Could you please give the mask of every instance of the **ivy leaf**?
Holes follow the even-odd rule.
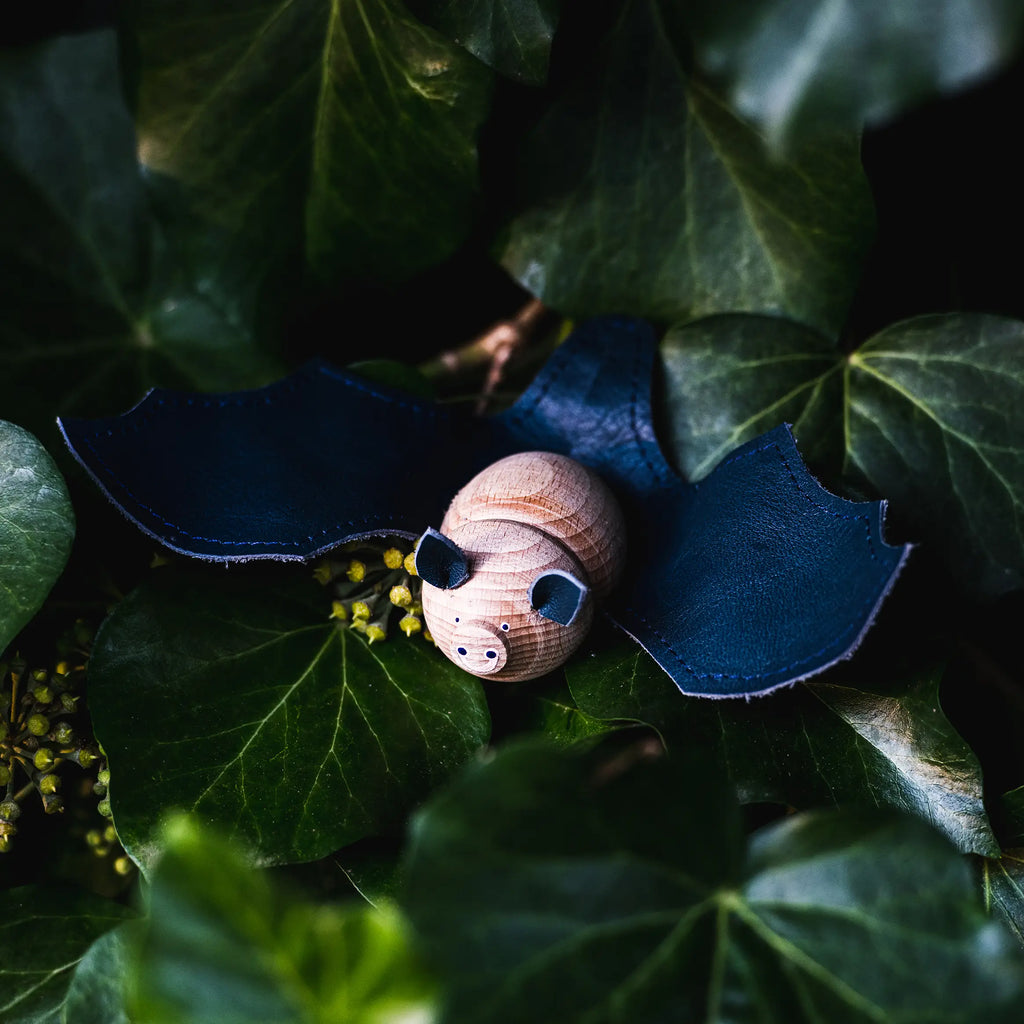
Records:
[[[0,892],[0,980],[3,984],[3,994],[0,998],[0,1018],[7,1024],[58,1024],[73,972],[95,939],[134,915],[133,911],[114,902],[88,893],[54,887],[27,886]]]
[[[699,0],[686,6],[693,28],[697,57],[709,71],[727,81],[731,100],[739,113],[759,125],[776,145],[786,145],[797,137],[841,125],[857,132],[861,126],[890,119],[930,96],[959,90],[1004,65],[1019,48],[1024,27],[1024,13],[1016,0],[994,0],[981,4],[966,0],[864,0],[852,3],[825,0],[759,0],[743,4]]]
[[[1007,925],[1020,944],[1024,947],[1024,848],[1015,848],[1002,852],[998,857],[982,859],[980,867],[985,902],[990,911]]]
[[[151,878],[150,911],[131,976],[132,1018],[155,1024],[199,1024],[213,1020],[257,1024],[305,1024],[312,1021],[343,1021],[357,1024],[404,1020],[428,1023],[433,1020],[434,985],[410,945],[407,928],[396,910],[374,910],[364,905],[335,906],[310,904],[271,884],[267,876],[251,870],[236,849],[198,829],[193,820],[174,818],[163,833],[164,852]]]
[[[519,0],[511,4],[503,0],[420,0],[409,5],[426,21],[457,42],[488,66],[511,78],[535,85],[543,84],[546,78],[551,45],[561,8],[561,0]]]
[[[35,614],[61,573],[69,556],[75,532],[75,519],[64,481],[48,453],[30,433],[0,419],[0,577],[0,654]]]
[[[696,761],[624,763],[621,755],[608,762],[520,746],[469,772],[429,804],[416,821],[406,901],[411,918],[435,953],[450,982],[452,1022],[555,1021],[784,1020],[788,1022],[948,1021],[1011,1020],[1020,1013],[1024,971],[1011,938],[976,902],[967,866],[942,838],[915,819],[875,812],[834,811],[795,815],[755,835],[744,858],[735,807],[717,780]]]
[[[96,734],[107,755],[112,776],[111,801],[119,837],[129,854],[147,868],[152,862],[157,823],[172,808],[188,809],[254,849],[264,863],[314,860],[358,838],[396,825],[404,813],[476,751],[489,735],[489,719],[480,681],[450,664],[425,643],[397,638],[373,646],[329,617],[329,597],[313,582],[288,587],[203,576],[194,581],[166,577],[133,592],[117,607],[98,632],[90,665],[90,706]]]
[[[955,573],[972,589],[993,594],[1024,585],[1024,376],[1019,357],[1024,331],[1022,322],[984,314],[949,314],[917,317],[886,328],[847,357],[799,325],[743,316],[720,316],[670,330],[663,348],[673,452],[683,472],[696,480],[735,446],[785,420],[793,420],[813,462],[830,466],[842,451],[848,476],[861,488],[866,484],[891,503],[913,534],[943,556]]]
[[[140,922],[130,921],[108,931],[93,943],[74,969],[62,1009],[61,1024],[133,1024],[128,1015],[126,1004],[126,983],[129,970],[133,965],[132,956],[139,937]]]
[[[895,505],[930,543],[941,549],[958,575],[982,590],[996,593],[1024,585],[1024,370],[1020,357],[1024,326],[1020,321],[978,314],[922,316],[885,329],[850,356],[846,421],[848,465]]]
[[[785,319],[743,315],[722,315],[671,328],[662,341],[666,414],[669,420],[671,449],[684,476],[694,482],[706,477],[731,450],[786,421],[792,425],[804,458],[813,465],[834,461],[841,444],[839,411],[843,399],[841,363],[835,345],[815,331]]]
[[[5,413],[49,439],[56,414],[95,416],[158,383],[181,387],[225,388],[261,382],[273,371],[269,360],[254,347],[250,338],[186,285],[161,246],[138,171],[133,127],[121,94],[116,33],[105,31],[54,39],[41,45],[0,51],[0,188],[5,198],[5,214],[0,227],[0,299],[5,313],[0,328],[0,375],[4,379]]]
[[[840,683],[835,671],[824,681],[807,682],[755,702],[707,701],[683,697],[653,659],[634,647],[620,646],[569,664],[566,671],[571,691],[583,711],[601,719],[634,719],[658,728],[670,750],[705,749],[727,767],[743,802],[779,802],[802,810],[827,805],[888,806],[915,813],[945,834],[960,850],[990,856],[999,852],[984,805],[981,765],[945,716],[939,703],[940,671],[924,673],[894,684],[852,667]]]
[[[200,0],[148,0],[135,10],[140,80],[137,120],[142,163],[157,176],[160,197],[178,226],[174,239],[206,289],[250,315],[256,291],[269,272],[302,246],[315,271],[325,276],[402,277],[448,257],[469,228],[477,183],[475,136],[489,104],[490,73],[475,58],[410,17],[397,0],[296,0],[232,3],[214,13]]]
[[[785,315],[834,335],[844,321],[873,229],[872,205],[854,136],[829,138],[783,162],[770,159],[762,139],[697,79],[688,78],[652,0],[634,0],[593,68],[547,113],[530,143],[525,158],[525,191],[502,252],[502,264],[529,290],[548,305],[573,316],[625,312],[671,323],[727,311]]]

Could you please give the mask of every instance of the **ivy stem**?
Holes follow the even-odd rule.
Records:
[[[486,376],[477,400],[476,413],[483,413],[501,382],[508,363],[554,314],[538,300],[534,299],[525,304],[511,319],[499,322],[461,348],[446,351],[420,365],[419,369],[426,377],[433,379],[486,367]]]

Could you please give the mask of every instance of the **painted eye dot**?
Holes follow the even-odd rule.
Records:
[[[465,656],[467,652],[465,647],[460,647],[458,648],[457,649],[457,653],[462,656]]]
[[[454,621],[457,623],[461,622],[460,621],[460,617],[455,617]]]
[[[493,659],[497,657],[496,651],[489,650],[484,653],[488,659]]]
[[[508,631],[510,627],[508,623],[502,623],[501,625],[501,629],[505,631]]]

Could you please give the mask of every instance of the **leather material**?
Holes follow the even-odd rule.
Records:
[[[71,451],[119,508],[150,535],[180,553],[213,561],[308,559],[348,539],[389,532],[414,537],[441,518],[454,493],[485,465],[512,452],[538,449],[569,455],[600,473],[624,505],[630,543],[626,576],[607,604],[607,614],[650,652],[684,693],[716,697],[757,695],[812,674],[853,652],[898,573],[909,548],[889,546],[882,538],[882,503],[852,503],[826,492],[808,473],[785,424],[735,451],[698,485],[682,481],[666,461],[655,434],[649,399],[657,345],[647,324],[625,318],[602,318],[583,325],[561,346],[513,408],[482,422],[316,362],[266,389],[222,395],[196,395],[155,390],[125,416],[60,423]]]

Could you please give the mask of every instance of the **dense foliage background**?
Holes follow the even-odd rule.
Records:
[[[139,0],[122,6],[68,5],[4,38],[0,58],[0,672],[0,880],[0,1021],[297,1021],[1020,1021],[1024,1003],[1024,688],[1018,638],[1024,606],[1024,252],[1024,161],[1015,136],[1024,92],[1024,12],[1015,0],[633,0],[626,2],[447,0]],[[336,616],[352,552],[327,567],[211,568],[170,561],[124,524],[65,455],[54,417],[121,412],[153,385],[217,390],[259,386],[315,354],[456,401],[476,401],[488,369],[472,339],[537,297],[549,310],[505,368],[491,406],[513,398],[561,335],[566,321],[612,310],[648,317],[663,333],[659,404],[663,443],[683,474],[698,480],[736,445],[786,420],[820,479],[842,494],[889,498],[891,538],[918,545],[872,633],[852,661],[754,703],[686,699],[637,647],[603,626],[565,670],[539,682],[499,688],[459,672],[418,636],[373,643]],[[373,445],[358,425],[324,445]]]

